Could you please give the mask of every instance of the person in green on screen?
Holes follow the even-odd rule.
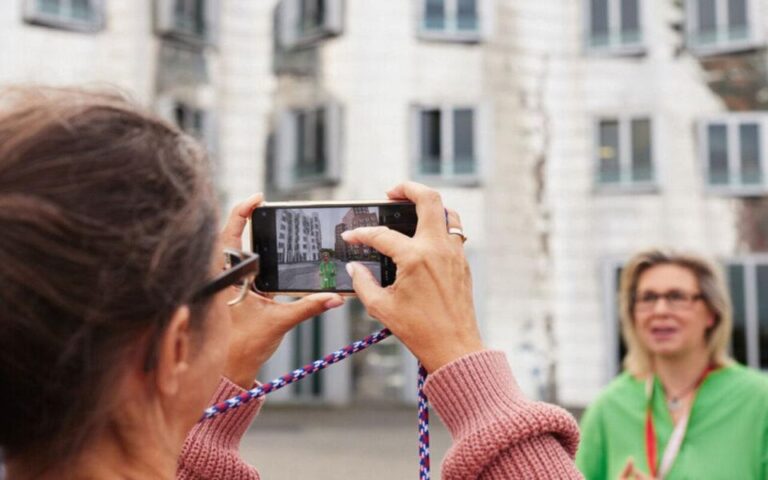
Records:
[[[321,278],[321,289],[336,289],[336,267],[335,262],[330,259],[330,254],[326,251],[322,251],[319,274]]]
[[[709,262],[696,256],[652,249],[635,255],[626,266],[621,278],[620,299],[622,334],[628,349],[624,362],[624,372],[610,384],[585,413],[581,422],[582,439],[576,457],[577,466],[588,480],[614,479],[666,479],[755,480],[768,479],[768,376],[735,363],[727,354],[732,328],[731,303],[720,271]]]

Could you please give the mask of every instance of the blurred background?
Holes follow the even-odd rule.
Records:
[[[531,396],[577,409],[585,406],[619,370],[621,354],[615,293],[622,262],[640,247],[671,246],[711,255],[724,265],[735,306],[734,357],[751,367],[768,369],[768,114],[767,0],[3,0],[0,11],[0,85],[37,83],[119,89],[200,139],[210,151],[223,210],[256,191],[266,191],[268,199],[381,199],[388,188],[408,178],[439,188],[446,204],[460,211],[468,239],[466,251],[474,276],[478,314],[486,344],[507,353],[522,388]],[[414,405],[416,396],[416,362],[394,339],[271,396],[270,404],[298,408]],[[306,323],[290,334],[263,374],[265,381],[367,334],[378,327],[357,301],[350,301],[345,307]]]

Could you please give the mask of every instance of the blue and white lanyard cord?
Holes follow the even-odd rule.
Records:
[[[391,335],[391,331],[385,328],[340,349],[324,357],[264,384],[218,403],[206,409],[201,421],[213,418],[227,411],[238,407],[252,400],[259,398],[300,380],[375,344],[385,339]],[[419,480],[430,480],[429,429],[429,420],[428,401],[423,389],[427,373],[423,366],[419,364],[418,385],[419,470]]]

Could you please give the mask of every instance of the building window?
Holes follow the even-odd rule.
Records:
[[[689,47],[696,52],[703,54],[752,48],[758,46],[759,40],[757,26],[754,19],[758,18],[756,10],[756,3],[752,0],[687,0],[686,7],[686,28]]]
[[[105,24],[104,0],[27,0],[25,4],[25,11],[24,18],[29,23],[70,30],[88,32],[94,32],[103,29]]]
[[[642,53],[644,51],[642,33],[640,0],[586,0],[588,12],[585,16],[587,23],[587,46],[590,51],[624,54]]]
[[[596,162],[597,184],[601,187],[615,186],[622,187],[646,187],[653,186],[655,181],[653,153],[652,130],[652,120],[648,117],[612,117],[599,119],[596,123]]]
[[[277,35],[280,47],[285,50],[312,45],[322,39],[341,34],[343,30],[343,0],[282,0],[277,7]]]
[[[276,158],[277,164],[273,181],[278,190],[287,190],[320,184],[335,183],[338,179],[338,171],[340,160],[340,144],[341,110],[337,104],[327,104],[319,106],[291,109],[280,113],[278,129],[276,133]]]
[[[699,129],[700,154],[705,173],[706,181],[709,189],[717,193],[740,195],[762,194],[765,190],[765,153],[766,149],[765,130],[767,115],[734,113],[717,118],[709,119],[700,122]]]
[[[728,261],[726,267],[728,284],[733,304],[734,328],[731,348],[732,354],[737,361],[755,368],[768,369],[768,256],[753,256]]]
[[[420,11],[420,22],[419,29],[421,37],[446,40],[475,41],[479,39],[481,30],[480,13],[480,0],[421,0]]]
[[[414,113],[415,133],[415,173],[417,177],[438,177],[448,179],[475,179],[478,174],[477,135],[478,137],[477,114],[475,108],[463,106],[457,107],[441,106],[443,107],[416,107]]]
[[[216,43],[216,38],[218,31],[218,14],[220,6],[218,0],[157,0],[156,5],[156,20],[157,30],[160,35],[197,46]]]

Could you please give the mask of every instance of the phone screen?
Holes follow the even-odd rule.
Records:
[[[346,270],[346,263],[353,261],[358,262],[365,266],[383,286],[393,284],[397,269],[391,259],[368,246],[347,244],[341,237],[342,232],[359,227],[385,225],[409,236],[415,233],[416,221],[415,206],[410,203],[353,203],[349,204],[277,204],[260,207],[254,211],[252,219],[252,236],[254,252],[259,253],[261,259],[260,272],[256,282],[257,289],[264,292],[281,292],[304,293],[330,291],[345,293],[353,292],[352,281]]]

